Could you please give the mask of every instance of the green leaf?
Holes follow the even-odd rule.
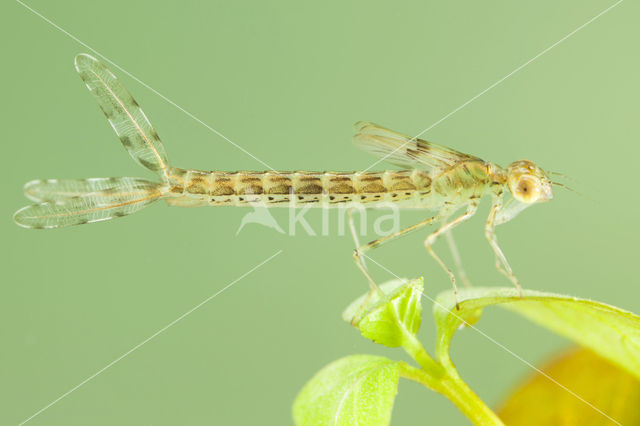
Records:
[[[320,370],[304,387],[298,395],[293,406],[293,416],[296,426],[329,425],[335,426],[344,425],[389,425],[394,401],[397,390],[401,362],[393,361],[383,357],[368,355],[354,355],[337,360]]]
[[[541,368],[545,375],[535,372],[505,402],[499,412],[500,418],[507,424],[511,426],[542,425],[611,425],[615,422],[628,426],[640,424],[640,381],[625,371],[613,365],[590,350],[575,348],[558,356],[551,362]],[[573,395],[547,378],[545,374],[575,393]],[[574,396],[579,395],[582,400]]]
[[[594,301],[556,294],[525,290],[522,299],[514,288],[474,288],[461,291],[459,295],[460,302],[458,311],[452,292],[447,292],[439,294],[434,304],[434,314],[438,330],[438,339],[436,351],[439,359],[448,360],[450,342],[456,330],[465,324],[465,320],[474,312],[490,305],[500,305],[523,315],[531,320],[552,330],[588,348],[640,378],[640,317],[627,311],[608,305]]]
[[[382,299],[376,294],[364,295],[351,304],[342,315],[344,319],[360,329],[362,335],[380,344],[390,347],[397,347],[404,346],[407,340],[413,338],[419,330],[421,319],[421,299],[423,291],[423,282],[421,278],[408,282],[404,280],[396,280],[385,283],[380,286],[385,295]]]

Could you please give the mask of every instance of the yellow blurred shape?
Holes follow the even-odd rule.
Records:
[[[625,371],[587,349],[577,348],[565,352],[540,369],[545,373],[580,397],[583,401],[539,373],[531,377],[514,392],[509,397],[498,412],[499,416],[506,425],[559,425],[568,426],[613,425],[617,423],[627,426],[640,425],[640,381]]]

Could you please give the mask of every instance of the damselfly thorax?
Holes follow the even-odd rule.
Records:
[[[496,256],[497,267],[519,288],[521,287],[496,241],[495,226],[510,220],[527,207],[552,198],[551,182],[542,169],[529,160],[516,161],[504,169],[476,157],[420,139],[411,137],[368,122],[356,123],[355,145],[402,169],[377,172],[259,172],[241,171],[235,172],[186,170],[171,166],[159,136],[140,107],[117,77],[97,60],[89,55],[81,54],[76,57],[76,69],[100,106],[125,148],[136,162],[156,174],[158,181],[131,177],[109,178],[36,180],[25,184],[25,195],[37,203],[17,211],[14,218],[21,227],[47,229],[102,221],[131,214],[160,199],[174,206],[246,206],[256,203],[268,207],[378,207],[392,205],[403,208],[436,210],[437,214],[407,228],[359,247],[353,252],[356,263],[370,282],[372,291],[379,291],[377,286],[367,270],[362,257],[368,250],[427,225],[440,224],[425,240],[426,249],[448,274],[456,291],[455,277],[431,247],[439,235],[449,234],[453,228],[475,214],[481,197],[490,194],[492,205],[485,227],[485,234]],[[451,237],[450,243],[455,259],[459,258]],[[465,212],[452,219],[454,213],[463,208]],[[510,195],[510,200],[503,204],[504,194]]]

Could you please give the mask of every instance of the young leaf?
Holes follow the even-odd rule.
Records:
[[[614,421],[624,425],[640,425],[640,381],[587,349],[572,349],[541,369],[546,374],[569,389],[587,402],[582,401],[542,375],[537,373],[511,395],[499,412],[499,416],[506,424],[515,426],[560,424],[567,425],[612,425]]]
[[[344,319],[360,329],[363,336],[372,340],[377,343],[390,347],[398,347],[403,346],[407,338],[414,338],[419,329],[421,321],[421,298],[423,290],[423,279],[417,279],[410,282],[403,280],[396,280],[385,283],[380,286],[385,295],[382,299],[376,294],[362,296],[350,305],[343,314]]]
[[[436,352],[440,360],[447,360],[451,338],[455,332],[464,322],[468,314],[489,305],[500,305],[519,313],[535,322],[548,328],[592,350],[640,378],[640,317],[624,310],[598,302],[562,295],[525,290],[520,298],[516,289],[494,288],[476,288],[459,291],[459,310],[451,292],[440,293],[434,304],[434,314],[439,334]]]
[[[354,355],[337,360],[323,368],[308,382],[297,396],[293,406],[293,416],[295,424],[299,426],[342,425],[389,425],[393,405],[399,379],[400,362],[390,360],[383,357],[368,355]]]

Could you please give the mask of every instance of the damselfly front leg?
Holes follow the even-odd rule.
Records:
[[[485,227],[485,235],[495,254],[496,258],[496,266],[497,270],[508,278],[515,286],[522,298],[522,287],[519,281],[513,272],[509,264],[498,243],[495,231],[495,227],[510,220],[518,214],[520,210],[507,208],[503,205],[501,197],[496,197],[493,202]]]

